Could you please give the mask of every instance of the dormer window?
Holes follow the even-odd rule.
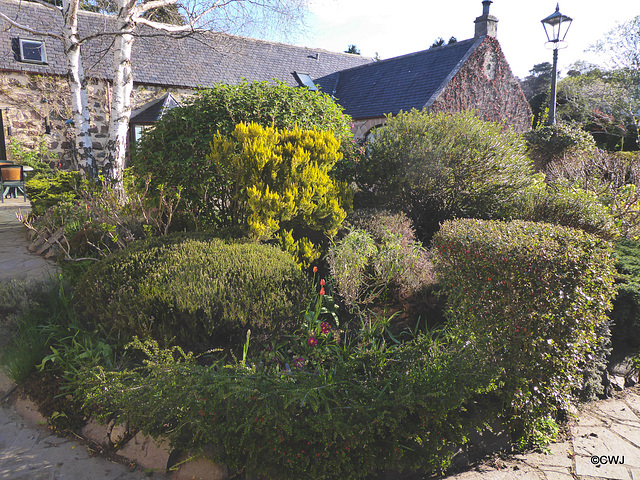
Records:
[[[18,38],[19,45],[20,61],[30,63],[45,64],[47,63],[45,46],[44,40],[38,40],[22,38]]]
[[[294,76],[300,87],[301,86],[305,86],[310,90],[315,91],[317,90],[317,86],[313,83],[313,81],[308,73],[294,72]]]

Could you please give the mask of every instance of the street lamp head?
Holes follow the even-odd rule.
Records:
[[[555,49],[559,48],[559,44],[564,41],[572,21],[572,18],[562,14],[559,11],[559,4],[557,4],[555,12],[541,21],[545,30],[548,41],[553,44],[553,48]]]

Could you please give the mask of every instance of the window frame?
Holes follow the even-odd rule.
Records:
[[[26,63],[37,64],[47,64],[46,45],[44,39],[37,39],[22,37],[18,37],[18,47],[20,59],[20,62]],[[40,44],[40,49],[41,55],[39,60],[30,59],[25,57],[24,48],[24,43]]]

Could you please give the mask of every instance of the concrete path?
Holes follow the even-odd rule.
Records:
[[[640,392],[636,387],[621,393],[618,398],[604,400],[581,405],[576,418],[569,423],[570,439],[550,446],[551,454],[532,453],[511,456],[505,459],[495,459],[467,472],[448,477],[448,480],[522,480],[526,479],[543,480],[599,480],[603,479],[640,480]]]
[[[569,427],[570,439],[550,446],[551,454],[530,453],[489,460],[466,472],[449,476],[447,480],[600,480],[604,479],[640,480],[640,389],[634,388],[624,392],[617,398],[582,405]],[[132,471],[125,465],[95,455],[81,442],[53,435],[46,426],[46,422],[27,404],[19,404],[9,407],[0,400],[0,480],[77,480],[100,479],[113,480],[164,479],[175,478],[174,474]],[[17,210],[27,211],[30,205],[18,199],[10,199],[0,206],[0,281],[15,279],[43,279],[57,272],[56,264],[28,252],[27,229],[14,217]],[[13,387],[12,382],[0,371],[0,399]],[[302,471],[299,479],[304,480],[305,476]]]
[[[69,438],[56,436],[48,429],[45,420],[26,403],[18,403],[10,408],[3,400],[0,404],[0,480],[91,480],[95,479],[118,480],[167,479],[172,477],[162,474],[133,471],[127,466],[95,455],[82,443]],[[5,199],[5,203],[0,203],[0,282],[12,280],[27,281],[45,280],[52,275],[56,275],[58,270],[54,262],[31,253],[28,249],[27,230],[17,219],[15,213],[20,210],[25,213],[30,209],[30,204],[20,199]],[[13,388],[13,382],[0,369],[0,400]]]
[[[27,229],[16,219],[16,213],[20,211],[25,215],[30,211],[30,204],[20,197],[16,199],[9,198],[0,203],[0,281],[13,279],[20,280],[35,280],[56,274],[57,268],[54,262],[32,253],[27,248]]]

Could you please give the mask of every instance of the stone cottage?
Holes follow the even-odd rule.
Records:
[[[481,117],[488,120],[506,120],[507,124],[520,131],[528,129],[530,124],[530,109],[516,79],[511,72],[496,38],[497,19],[489,14],[490,0],[484,0],[484,14],[476,20],[476,36],[469,40],[377,62],[362,56],[283,44],[211,32],[199,32],[190,37],[146,36],[143,28],[134,44],[132,60],[134,83],[131,137],[158,119],[164,110],[178,105],[181,99],[199,87],[207,87],[219,82],[237,84],[244,80],[278,80],[293,86],[320,87],[324,92],[332,94],[354,120],[354,131],[360,139],[373,127],[382,123],[386,115],[413,108],[441,111],[477,110]],[[43,137],[51,149],[59,153],[63,164],[69,163],[73,155],[72,148],[66,67],[61,42],[51,37],[37,37],[4,24],[0,34],[0,158],[6,158],[6,144],[13,138],[28,145],[34,145]],[[83,44],[82,53],[92,112],[94,148],[99,162],[106,142],[111,96],[111,55],[108,36],[97,36]],[[55,11],[38,4],[16,0],[0,0],[0,11],[9,17],[40,31],[59,31],[61,19]],[[108,31],[113,19],[105,15],[81,11],[79,18],[80,36]]]

